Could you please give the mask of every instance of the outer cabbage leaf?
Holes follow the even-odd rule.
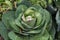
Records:
[[[8,33],[7,29],[4,24],[0,21],[0,34],[3,38],[5,40],[9,40],[8,37]]]
[[[2,20],[5,25],[9,31],[12,27],[12,31],[14,28],[14,31],[19,31],[19,28],[17,27],[16,26],[14,22],[12,22],[16,19],[15,18],[14,12],[15,13],[14,11],[9,11],[5,13],[4,13],[2,17]]]
[[[9,27],[9,25],[8,21],[14,19],[14,13],[16,12],[12,11],[9,11],[5,12],[2,16],[2,20],[5,25],[7,28],[7,29],[11,29]]]
[[[12,31],[8,33],[9,38],[12,40],[23,40]]]

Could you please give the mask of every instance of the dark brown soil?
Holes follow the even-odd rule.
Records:
[[[4,40],[3,39],[0,35],[0,40]]]

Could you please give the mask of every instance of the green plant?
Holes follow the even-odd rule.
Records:
[[[47,6],[52,4],[52,0],[27,0],[30,1],[33,5],[37,5],[35,4],[42,6],[43,8],[47,8]]]
[[[2,2],[0,2],[1,9],[0,10],[3,11],[10,9],[12,9],[12,3],[10,1],[6,0]]]
[[[15,13],[14,11],[8,11],[8,12],[6,12],[5,14],[3,14],[2,21],[7,28],[7,29],[10,29],[10,32],[8,32],[8,35],[11,40],[24,40],[25,39],[25,40],[28,40],[29,39],[29,40],[48,40],[49,39],[49,40],[53,40],[54,39],[54,35],[55,35],[55,29],[52,27],[52,19],[51,19],[51,16],[48,11],[47,11],[40,6],[37,5],[36,6],[28,7],[26,5],[20,5],[17,9]],[[53,28],[53,31],[51,31],[51,28]],[[20,35],[18,36],[18,34]],[[21,35],[23,35],[21,36]],[[17,34],[16,33],[17,33]],[[22,37],[23,36],[23,37]],[[32,37],[31,37],[32,36]]]
[[[58,11],[54,9],[56,8],[57,10],[57,8],[54,2],[56,1],[52,0],[4,0],[6,1],[1,0],[0,3],[1,4],[0,7],[0,15],[1,13],[0,20],[1,18],[0,23],[0,34],[3,38],[5,40],[54,40],[55,38],[56,31],[55,24],[52,22],[56,19],[55,18],[53,20],[54,15],[53,17],[52,14],[53,12],[54,14]],[[57,21],[57,25],[58,23],[59,25],[58,20],[57,18],[60,18],[57,16],[56,21]]]

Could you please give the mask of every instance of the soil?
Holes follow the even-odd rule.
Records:
[[[4,40],[3,39],[0,35],[0,40]]]

